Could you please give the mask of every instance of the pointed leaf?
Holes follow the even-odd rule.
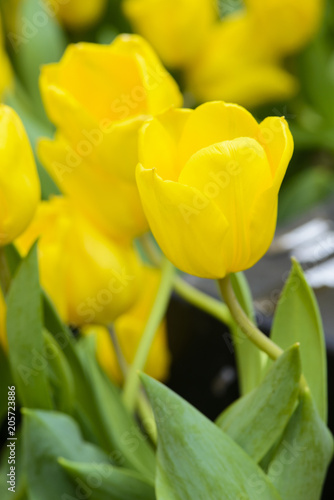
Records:
[[[325,342],[321,318],[313,291],[307,283],[301,267],[297,262],[293,260],[292,270],[281,295],[275,314],[271,335],[272,340],[285,350],[295,343],[300,343],[302,365],[302,369],[321,417],[325,421],[327,421],[327,367]]]
[[[22,261],[14,278],[7,296],[7,331],[9,350],[9,359],[12,373],[22,405],[29,407],[51,409],[52,404],[47,377],[47,363],[44,350],[41,292],[39,282],[37,255],[37,248],[35,244],[26,258]]]
[[[288,425],[280,443],[269,466],[268,476],[275,485],[284,500],[320,500],[322,488],[325,479],[327,468],[333,456],[333,437],[320,417],[309,391],[303,395],[297,408]]]
[[[301,367],[299,351],[299,346],[297,345],[287,351],[275,362],[259,387],[240,399],[221,414],[218,418],[216,424],[232,438],[257,462],[261,460],[280,437],[284,430],[294,410],[299,391],[299,382],[301,374]]]
[[[155,500],[155,496],[154,487],[150,484],[139,474],[129,470],[123,469],[107,464],[85,463],[73,462],[63,459],[58,459],[61,466],[71,478],[81,485],[82,491],[91,496],[96,500]]]
[[[157,500],[169,500],[220,499],[233,500],[237,499],[258,500],[277,500],[281,498],[264,473],[248,455],[226,434],[193,407],[165,386],[146,375],[142,375],[143,382],[153,408],[158,429],[157,474],[156,483]]]
[[[48,411],[39,411],[25,409],[21,410],[24,416],[23,432],[25,465],[29,495],[36,500],[60,500],[65,493],[75,497],[75,487],[58,463],[59,457],[82,462],[110,463],[109,457],[102,450],[91,444],[83,441],[78,426],[74,420],[68,416],[61,413]]]

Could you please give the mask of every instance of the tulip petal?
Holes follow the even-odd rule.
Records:
[[[287,123],[285,119],[280,117],[267,117],[260,125],[260,131],[257,139],[266,151],[272,171],[276,187],[278,192],[292,156],[294,147],[293,139]]]
[[[192,155],[197,151],[210,145],[228,140],[232,140],[238,137],[256,137],[259,125],[250,113],[240,106],[234,104],[230,104],[220,101],[203,104],[195,109],[187,121],[180,143],[180,157],[181,164],[185,164]]]
[[[224,243],[224,239],[228,226],[227,220],[215,204],[203,196],[197,189],[170,181],[163,181],[154,170],[147,170],[139,164],[136,173],[138,187],[143,204],[143,208],[153,233],[165,255],[181,270],[200,277],[213,278],[223,277],[226,273],[226,267]]]
[[[192,112],[191,110],[185,109],[172,109],[167,112],[156,117],[146,123],[142,128],[139,141],[139,161],[148,169],[156,168],[159,176],[165,180],[172,180],[177,181],[181,168],[179,162],[178,147],[179,143],[179,139],[183,131],[185,124]]]
[[[147,223],[143,212],[136,185],[122,180],[101,168],[98,163],[92,163],[87,159],[81,158],[63,138],[59,137],[55,140],[41,140],[38,146],[38,155],[52,177],[63,192],[69,195],[88,217],[97,224],[103,232],[118,239],[130,238],[143,233],[147,228]]]
[[[248,260],[251,251],[249,246],[257,235],[249,233],[250,221],[250,210],[258,194],[272,186],[273,181],[269,164],[264,149],[256,140],[248,138],[239,138],[231,141],[222,142],[203,149],[194,154],[187,163],[180,175],[179,182],[196,188],[206,197],[212,200],[220,209],[230,224],[231,231],[229,235],[229,241],[226,247],[230,249],[230,266],[229,271],[235,271],[239,268],[243,269],[244,262]]]

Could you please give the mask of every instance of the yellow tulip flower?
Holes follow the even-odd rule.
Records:
[[[46,5],[57,6],[59,10],[57,14],[62,23],[71,29],[80,29],[88,27],[96,23],[101,17],[107,6],[107,0],[63,0],[55,3],[54,1],[50,2],[50,0],[44,0]]]
[[[140,163],[137,168],[137,182],[145,213],[153,233],[163,252],[181,270],[200,277],[211,278],[221,278],[229,273],[244,270],[255,264],[266,252],[273,238],[276,222],[278,192],[293,151],[293,140],[284,118],[269,117],[260,124],[242,107],[222,102],[213,102],[202,105],[195,110],[172,110],[147,122],[142,129],[140,141]]]
[[[209,35],[203,40],[201,49],[190,67],[186,68],[186,79],[188,88],[200,102],[221,99],[253,107],[266,102],[291,98],[298,90],[298,81],[283,67],[283,58],[301,49],[317,31],[323,11],[323,0],[269,0],[265,2],[258,0],[246,0],[245,8],[224,18],[212,26]]]
[[[20,119],[14,110],[7,106],[0,104],[0,246],[5,245],[11,242],[24,231],[30,222],[36,210],[40,197],[40,185],[37,171],[31,147],[22,123]]]
[[[254,20],[248,13],[243,12],[227,18],[213,27],[209,36],[203,45],[202,50],[194,64],[187,70],[186,75],[187,86],[200,102],[214,100],[220,97],[229,102],[236,102],[251,107],[270,101],[285,100],[291,97],[298,89],[298,81],[282,67],[277,58],[273,57],[272,48]]]
[[[50,201],[41,203],[33,221],[27,230],[15,243],[22,254],[27,253],[34,241],[39,238],[38,246],[41,283],[52,300],[60,315],[66,323],[77,326],[90,323],[98,323],[107,324],[126,311],[133,303],[139,291],[141,268],[136,254],[132,246],[114,242],[103,235],[78,211],[68,199],[54,196]]]
[[[124,11],[132,23],[136,31],[142,35],[150,42],[166,65],[172,67],[181,67],[189,64],[196,55],[218,16],[218,6],[216,0],[124,0]]]
[[[298,51],[309,41],[319,28],[324,10],[324,0],[265,0],[245,0],[246,7],[256,23],[258,29],[263,35],[266,42],[266,46],[271,50],[272,54],[283,56]]]
[[[127,364],[131,364],[135,355],[157,293],[161,273],[157,270],[151,268],[145,267],[143,277],[144,286],[134,306],[116,320],[114,324],[114,331],[120,348]],[[108,330],[102,326],[88,326],[83,328],[83,334],[87,335],[91,334],[95,334],[97,338],[97,356],[101,365],[109,376],[114,380],[121,384],[123,378]],[[170,363],[170,354],[168,349],[166,323],[164,321],[160,326],[152,345],[145,369],[148,374],[156,379],[163,380],[167,377]]]
[[[121,35],[109,46],[97,45],[85,43],[69,46],[60,62],[43,68],[41,78],[41,91],[48,115],[58,129],[54,140],[43,140],[39,146],[39,156],[63,192],[70,196],[81,209],[107,234],[117,238],[132,237],[145,231],[147,226],[135,183],[135,167],[138,161],[137,154],[138,131],[145,120],[173,106],[182,105],[182,97],[175,82],[162,66],[157,57],[148,44],[139,36]]]
[[[0,343],[2,348],[3,348],[6,352],[8,347],[7,345],[6,324],[6,306],[4,298],[0,287]]]

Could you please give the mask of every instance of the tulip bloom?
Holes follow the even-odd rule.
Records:
[[[37,171],[31,147],[22,123],[16,112],[7,106],[0,104],[0,246],[5,245],[11,242],[24,231],[30,222],[36,210],[40,197],[40,185]]]
[[[39,147],[40,158],[63,192],[70,196],[94,223],[110,236],[120,239],[131,238],[147,230],[147,224],[142,209],[135,182],[135,167],[138,161],[137,152],[138,130],[146,119],[163,111],[174,105],[182,105],[182,97],[175,82],[163,67],[148,44],[138,36],[123,35],[118,37],[110,46],[97,45],[85,43],[69,46],[60,62],[43,68],[41,78],[41,90],[47,113],[58,129],[54,140],[43,140]]]
[[[130,365],[133,360],[135,355],[154,302],[159,284],[161,275],[160,271],[145,266],[143,276],[143,282],[145,284],[135,304],[124,314],[117,318],[114,324],[114,331],[125,360]],[[102,326],[90,326],[83,329],[84,335],[93,334],[97,335],[97,356],[106,373],[114,380],[121,384],[123,379],[108,330]],[[167,377],[170,361],[170,355],[168,349],[166,324],[164,320],[158,330],[155,336],[145,368],[145,372],[156,379],[163,380]]]
[[[252,107],[267,102],[277,100],[286,100],[298,91],[298,82],[291,74],[284,69],[277,58],[277,54],[273,55],[272,48],[259,28],[258,23],[246,11],[236,15],[230,16],[213,27],[194,63],[187,69],[186,74],[187,87],[200,102],[214,100],[218,98]]]
[[[214,23],[218,18],[218,6],[215,0],[124,0],[124,10],[137,32],[144,36],[154,47],[165,64],[171,67],[183,67],[193,60]]]
[[[101,17],[105,9],[107,4],[106,0],[68,0],[55,3],[59,10],[58,15],[59,19],[68,27],[72,29],[82,29],[90,26],[96,23]],[[49,0],[44,0],[47,5]]]
[[[242,107],[222,102],[212,102],[203,105],[194,110],[172,110],[147,122],[142,129],[140,141],[140,163],[137,168],[137,182],[145,213],[153,233],[163,252],[182,271],[204,278],[221,278],[229,273],[244,270],[254,265],[266,252],[273,238],[276,222],[278,192],[293,151],[293,141],[285,118],[269,117],[260,124]]]
[[[282,61],[284,57],[301,49],[317,31],[323,11],[323,0],[265,0],[245,0],[246,8],[224,18],[213,26],[205,40],[203,39],[201,49],[192,65],[186,69],[186,78],[188,87],[199,101],[213,100],[219,98],[249,106],[255,106],[274,100],[286,100],[298,91],[298,81],[285,70]]]
[[[19,251],[25,255],[35,240],[39,238],[38,246],[41,283],[52,300],[60,315],[66,323],[78,326],[85,324],[107,324],[126,311],[133,304],[139,290],[141,268],[133,247],[129,245],[116,243],[99,233],[94,226],[77,211],[68,199],[55,197],[48,202],[41,202],[35,218],[27,230],[16,242]]]

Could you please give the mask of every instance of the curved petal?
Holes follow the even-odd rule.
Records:
[[[210,145],[228,140],[232,140],[238,137],[256,137],[258,134],[258,124],[251,114],[243,108],[234,104],[230,104],[220,101],[216,101],[203,104],[194,110],[186,123],[180,143],[180,158],[181,164],[185,164],[192,155],[197,151]]]
[[[91,163],[77,155],[64,139],[59,137],[55,140],[41,140],[38,146],[38,155],[50,174],[63,192],[69,195],[90,219],[94,221],[101,230],[107,234],[119,239],[129,238],[140,235],[147,230],[147,223],[143,212],[136,185],[124,181],[104,170],[97,164]]]
[[[293,153],[294,145],[293,138],[288,125],[285,119],[281,117],[269,117],[260,123],[260,131],[257,139],[264,148],[267,154],[274,178],[274,183],[276,186],[278,191],[280,187]]]
[[[206,197],[210,199],[218,206],[230,225],[229,240],[226,246],[230,251],[230,266],[229,271],[235,270],[237,266],[244,269],[244,263],[248,261],[254,236],[249,230],[250,222],[250,210],[259,194],[271,187],[273,182],[271,171],[265,151],[255,139],[245,138],[239,138],[231,141],[222,142],[203,149],[193,155],[187,163],[180,175],[179,182],[196,188]]]
[[[173,109],[152,119],[145,123],[141,130],[139,140],[139,161],[144,165],[146,169],[152,169],[156,168],[159,176],[165,180],[172,180],[177,181],[180,171],[178,149],[180,137],[182,134],[185,124],[192,112],[191,110],[185,109]]]
[[[183,103],[183,97],[176,82],[173,78],[163,66],[157,55],[145,39],[137,35],[119,35],[112,44],[113,51],[127,56],[131,56],[136,63],[140,77],[140,85],[138,89],[133,85],[131,92],[133,98],[137,93],[140,102],[140,95],[146,96],[147,104],[146,111],[148,114],[155,115],[164,111],[172,106],[181,107]],[[124,73],[124,67],[121,71]]]
[[[145,213],[153,233],[165,255],[181,270],[200,277],[213,278],[223,277],[226,273],[227,262],[225,256],[224,237],[228,227],[228,223],[222,213],[214,203],[203,196],[197,189],[170,181],[164,181],[152,170],[146,170],[139,164],[136,172],[137,182]]]

